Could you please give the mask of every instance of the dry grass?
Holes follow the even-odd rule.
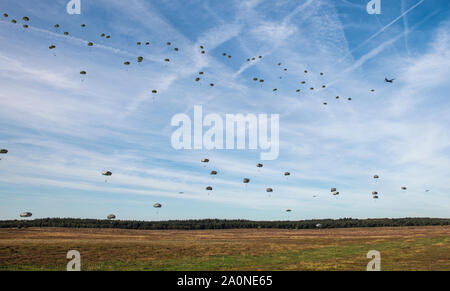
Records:
[[[374,248],[382,253],[382,270],[450,270],[450,226],[432,227],[361,228],[345,229],[287,230],[269,229],[231,230],[174,231],[99,229],[30,228],[26,229],[0,229],[0,269],[12,270],[23,269],[64,270],[67,263],[66,252],[73,249],[80,251],[82,258],[82,269],[87,270],[364,270],[367,263],[366,253]]]

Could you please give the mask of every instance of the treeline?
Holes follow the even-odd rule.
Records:
[[[421,226],[442,225],[449,225],[450,219],[432,218],[400,218],[390,219],[386,218],[376,219],[355,219],[351,218],[331,219],[292,221],[261,221],[239,220],[206,219],[200,220],[181,220],[159,221],[142,221],[108,220],[65,218],[44,218],[46,219],[22,220],[14,220],[0,221],[0,228],[52,227],[79,228],[106,228],[129,229],[152,230],[191,230],[214,229],[250,229],[254,228],[281,229],[302,229],[329,228],[379,227]]]

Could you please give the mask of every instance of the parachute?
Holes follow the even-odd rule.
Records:
[[[322,224],[316,224],[316,228],[321,228],[322,226]]]
[[[259,163],[256,165],[258,168],[262,168],[263,166],[263,164]]]
[[[304,73],[308,73],[307,69],[306,71],[305,69]]]
[[[373,179],[374,178],[375,179],[379,179],[379,176],[378,175],[374,175]]]
[[[174,48],[174,51],[179,51],[179,48]]]
[[[289,172],[285,172],[284,175],[286,176],[290,176],[292,174]]]
[[[327,105],[327,102],[323,102],[323,105]]]
[[[211,191],[214,189],[210,186],[207,186],[206,189],[207,191]]]
[[[200,44],[200,49],[204,49],[205,48],[201,45]]]
[[[141,45],[141,42],[139,42],[135,43],[139,46]]]
[[[110,39],[111,37],[112,36],[108,35],[107,34],[106,39]]]
[[[277,88],[275,88],[274,87],[273,92],[276,92],[277,90]]]
[[[212,171],[211,170],[210,175],[217,175],[217,171]]]
[[[85,24],[81,24],[81,27],[84,28],[87,26]]]
[[[203,163],[208,163],[209,161],[209,159],[205,158],[204,158],[200,161]]]
[[[401,187],[402,190],[407,190],[407,187]]]
[[[250,179],[246,178],[244,178],[243,181],[244,184],[246,184],[250,182]]]
[[[322,85],[322,88],[326,88],[326,85]]]
[[[200,81],[200,78],[198,76],[195,80],[196,82]]]
[[[263,58],[261,57],[263,56],[258,56],[259,59]]]
[[[253,81],[257,81],[259,79],[255,77],[254,76]]]
[[[80,71],[81,76],[82,75],[86,75],[87,74],[86,71]]]
[[[108,221],[109,220],[112,220],[116,218],[117,217],[113,214],[111,214],[107,216]]]
[[[373,195],[378,195],[378,192],[377,191],[373,191],[372,194]]]
[[[376,194],[375,196],[374,194],[373,199],[378,199],[379,198]]]
[[[152,90],[153,95],[154,94],[157,94],[157,90]]]
[[[88,42],[88,46],[93,46],[94,44],[92,42]]]
[[[203,54],[205,54],[205,51],[203,50],[200,52]]]
[[[16,24],[18,22],[14,19],[10,21],[13,23]]]
[[[286,212],[291,212],[292,210],[291,209],[287,209]]]
[[[348,98],[348,101],[351,101],[352,99],[353,98]]]
[[[105,34],[103,33],[99,36],[104,37],[105,37]]]
[[[103,174],[101,175],[108,176],[112,176],[112,172],[110,171],[105,171],[101,173]]]
[[[137,63],[138,61],[139,63],[143,61],[144,58],[141,56],[140,55],[137,59]]]
[[[0,149],[0,154],[7,154],[8,152],[8,150],[6,149]]]
[[[30,212],[22,212],[24,213],[20,213],[20,217],[31,217],[32,215],[32,213]]]
[[[302,90],[298,89],[297,88],[296,92],[300,92]]]
[[[199,72],[199,75],[203,75],[205,73],[203,72]]]
[[[67,35],[65,36],[69,35],[69,32],[64,32],[64,35]]]
[[[319,74],[322,76],[325,74],[322,72]]]
[[[30,20],[29,17],[24,16],[22,19],[27,22]]]
[[[50,45],[52,46],[49,46],[50,51],[51,50],[56,48],[56,46],[54,45]]]
[[[306,84],[306,81],[302,81],[301,84]]]
[[[26,29],[30,27],[26,24],[24,24],[23,27],[24,28]]]
[[[166,45],[169,46],[171,45],[171,42],[167,42]]]
[[[167,58],[163,61],[170,62],[170,59]]]
[[[259,82],[262,83],[265,81],[262,79],[261,78]]]
[[[55,28],[59,28],[61,26],[59,24],[55,24],[54,26]]]
[[[210,86],[213,87],[214,87],[214,83],[210,83]]]
[[[160,208],[163,206],[159,203],[156,203],[152,206],[155,208]]]
[[[273,190],[272,188],[268,188],[267,187],[266,192],[270,193],[274,191]]]
[[[226,56],[226,53],[222,53],[222,56]]]
[[[7,15],[9,14],[5,13],[2,15],[6,18],[9,16]]]
[[[124,62],[124,65],[130,65],[130,63],[131,62],[128,61]]]
[[[338,192],[334,191],[336,192],[331,193],[336,196],[337,195],[339,195],[339,192]]]
[[[331,192],[336,192],[338,190],[335,188],[331,188]]]
[[[312,88],[311,86],[310,90],[314,90],[313,86]]]

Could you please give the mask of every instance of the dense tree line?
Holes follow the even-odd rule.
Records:
[[[163,230],[188,230],[211,229],[240,229],[263,228],[292,229],[310,229],[317,228],[317,223],[322,228],[341,228],[364,227],[380,227],[419,226],[442,225],[449,225],[450,219],[432,218],[400,218],[390,219],[386,218],[374,219],[356,219],[350,218],[294,221],[261,221],[239,220],[206,219],[200,220],[181,220],[159,221],[136,221],[114,220],[80,219],[74,218],[46,218],[30,220],[26,219],[22,220],[14,220],[0,221],[0,228],[48,227],[85,228],[109,228],[128,229]]]

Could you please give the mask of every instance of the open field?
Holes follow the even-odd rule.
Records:
[[[368,260],[365,255],[371,250],[378,250],[381,254],[381,270],[450,270],[450,226],[428,226],[426,227],[402,227],[298,230],[259,229],[184,231],[178,230],[173,231],[143,230],[40,228],[16,229],[0,229],[0,270],[65,270],[67,262],[66,255],[69,250],[78,250],[81,254],[82,270],[365,270]]]

